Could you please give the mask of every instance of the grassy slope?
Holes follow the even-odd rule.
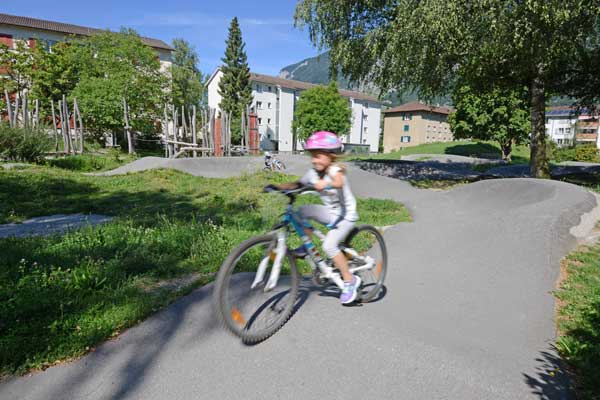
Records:
[[[568,277],[562,284],[556,295],[561,301],[561,307],[559,311],[559,337],[556,344],[559,351],[563,357],[574,368],[579,397],[583,399],[600,399],[600,371],[598,367],[600,363],[600,244],[591,247],[583,248],[569,255],[566,260],[566,270]]]
[[[277,219],[285,204],[283,196],[261,194],[260,189],[267,183],[294,179],[285,175],[264,173],[227,179],[211,179],[193,176],[171,170],[155,170],[123,176],[94,177],[55,168],[33,167],[22,171],[0,171],[0,223],[19,221],[30,217],[58,213],[98,213],[115,216],[113,222],[100,227],[83,229],[60,236],[0,240],[0,331],[0,373],[21,372],[47,366],[59,360],[83,354],[92,346],[134,324],[167,304],[192,288],[152,290],[159,281],[195,273],[199,278],[194,285],[208,283],[230,250],[244,239],[264,231]],[[361,200],[358,205],[362,221],[379,225],[388,225],[409,220],[407,209],[393,201]],[[309,202],[315,199],[305,198],[301,202]]]
[[[424,144],[412,147],[407,147],[399,151],[388,153],[364,157],[364,158],[385,159],[400,159],[403,155],[418,154],[448,154],[478,157],[482,155],[495,155],[500,159],[501,153],[498,143],[489,142],[453,141],[451,142],[444,142]],[[512,155],[513,159],[513,163],[529,163],[529,146],[517,146],[513,151]]]

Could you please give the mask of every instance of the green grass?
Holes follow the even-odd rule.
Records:
[[[59,213],[99,213],[116,217],[112,222],[99,227],[82,229],[60,236],[0,239],[0,328],[0,374],[25,372],[31,369],[43,368],[58,361],[81,355],[100,342],[137,323],[196,286],[209,282],[230,250],[244,239],[266,231],[279,217],[286,203],[284,196],[261,194],[261,189],[266,183],[287,181],[295,178],[279,174],[261,173],[226,179],[213,179],[196,177],[172,170],[153,170],[136,174],[108,177],[89,176],[64,169],[35,166],[22,171],[0,171],[0,223],[20,221],[31,217]],[[400,204],[387,200],[359,199],[358,206],[361,222],[382,226],[410,220],[407,210]],[[158,282],[192,274],[199,277],[190,287],[152,290]],[[299,203],[314,202],[315,197],[303,196]]]
[[[497,143],[493,142],[454,141],[453,141],[451,142],[441,142],[424,144],[411,147],[407,147],[399,151],[371,156],[359,157],[360,158],[387,159],[400,159],[402,156],[414,154],[448,154],[475,157],[479,157],[488,158],[493,155],[496,158],[501,158],[501,150]],[[512,157],[512,161],[517,164],[529,162],[529,146],[516,146],[513,150]]]
[[[456,186],[471,183],[471,181],[467,180],[409,180],[409,183],[413,186],[422,189],[428,189],[447,190],[456,187]]]
[[[575,373],[578,398],[594,400],[600,399],[600,335],[600,243],[594,246],[580,249],[567,257],[565,263],[567,277],[556,294],[560,301],[559,318],[558,322],[559,334],[556,344],[561,355],[569,364]]]

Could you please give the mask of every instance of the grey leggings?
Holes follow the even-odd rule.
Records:
[[[340,252],[339,245],[348,235],[356,223],[344,219],[337,223],[334,229],[329,230],[323,243],[323,249],[329,258],[333,258]],[[326,206],[320,205],[305,205],[299,207],[299,211],[304,218],[311,219],[325,225],[335,222],[337,218]]]

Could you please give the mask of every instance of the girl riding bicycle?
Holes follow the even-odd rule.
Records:
[[[323,249],[341,273],[344,281],[344,286],[340,298],[342,304],[349,304],[356,300],[361,281],[360,277],[350,274],[347,258],[340,250],[339,245],[349,234],[358,219],[356,200],[353,195],[343,166],[336,164],[336,155],[341,152],[343,146],[341,140],[333,133],[325,131],[319,131],[310,136],[303,148],[311,153],[312,168],[297,182],[277,185],[270,185],[280,190],[291,189],[306,185],[312,185],[319,193],[324,205],[305,205],[298,208],[304,218],[312,219],[330,228],[323,243]]]

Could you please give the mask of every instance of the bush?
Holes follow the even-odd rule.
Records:
[[[573,148],[560,148],[555,150],[552,158],[557,162],[569,161],[592,162],[600,162],[600,157],[598,154],[598,150],[595,145],[580,145]]]
[[[50,150],[52,146],[52,140],[43,130],[32,128],[12,128],[6,125],[0,125],[0,158],[8,160],[28,162],[38,162],[43,161],[44,153]]]

